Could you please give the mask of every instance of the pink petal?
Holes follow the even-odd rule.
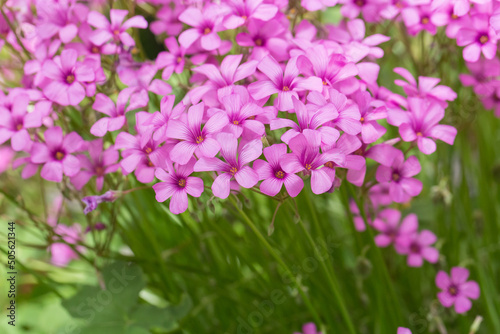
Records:
[[[80,170],[80,163],[78,159],[72,155],[67,155],[62,162],[64,174],[71,177],[76,175]]]
[[[453,267],[451,270],[451,281],[456,284],[459,285],[466,282],[468,277],[469,277],[469,270],[465,269],[467,268],[457,267]]]
[[[479,298],[480,294],[480,289],[478,284],[474,281],[471,281],[461,284],[459,288],[461,293],[465,296],[472,299],[475,299]]]
[[[187,194],[185,191],[177,190],[173,195],[170,201],[169,207],[170,211],[174,214],[178,214],[182,213],[186,211],[189,203]]]
[[[239,185],[245,188],[250,188],[256,185],[259,179],[258,174],[251,168],[247,166],[243,166],[238,172],[236,172],[234,176]]]
[[[57,161],[51,161],[46,163],[43,167],[41,171],[41,177],[47,180],[55,182],[60,182],[62,181],[63,173],[63,168],[61,162]]]
[[[444,292],[439,292],[437,296],[442,305],[446,307],[451,307],[455,301],[457,299],[453,296],[451,295],[446,291],[442,291]]]
[[[436,274],[435,282],[437,287],[443,290],[447,290],[449,287],[451,283],[451,281],[447,273],[443,271],[439,271],[437,275]]]
[[[187,163],[192,157],[197,147],[197,145],[186,141],[183,141],[178,143],[174,146],[170,152],[170,157],[173,161],[178,163],[182,165]]]
[[[222,199],[224,199],[228,197],[230,193],[230,181],[232,176],[228,173],[224,173],[220,175],[213,181],[212,188],[213,195]]]
[[[455,311],[459,314],[467,312],[472,307],[472,303],[467,297],[458,295],[455,302]]]

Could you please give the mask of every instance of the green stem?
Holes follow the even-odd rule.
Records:
[[[327,267],[324,261],[319,258],[318,261],[325,272],[327,276],[330,287],[340,307],[340,310],[343,318],[346,323],[350,333],[355,334],[356,332],[353,324],[348,312],[344,301],[340,293],[338,286]],[[315,251],[316,253],[318,248],[314,242],[314,241],[308,230],[306,228],[301,218],[299,223],[309,242]],[[312,215],[315,217],[315,213]]]
[[[239,208],[237,203],[234,197],[229,197],[230,201],[241,216],[250,228],[256,235],[261,242],[271,255],[286,271],[292,278],[293,281],[297,287],[298,291],[306,305],[312,314],[316,323],[320,325],[321,320],[317,312],[314,308],[309,298],[305,293],[297,279],[293,276],[292,272],[286,264],[275,251],[273,248],[244,211]]]

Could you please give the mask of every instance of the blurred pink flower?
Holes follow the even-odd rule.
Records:
[[[90,41],[99,47],[111,39],[117,44],[122,43],[126,46],[134,46],[136,41],[125,31],[128,29],[134,27],[143,29],[147,28],[148,24],[144,17],[137,15],[123,22],[129,12],[127,10],[111,9],[110,12],[110,21],[101,13],[95,11],[89,12],[87,23],[98,29],[90,36]]]
[[[43,164],[41,172],[41,177],[49,181],[60,182],[62,181],[63,174],[70,177],[75,176],[80,170],[80,161],[72,154],[81,150],[84,143],[83,139],[74,131],[64,136],[61,127],[51,127],[45,131],[44,136],[45,143],[37,142],[33,143],[31,151],[31,162],[38,164]]]
[[[452,267],[450,277],[445,271],[439,271],[435,280],[436,284],[442,291],[438,293],[438,298],[442,305],[446,307],[454,306],[456,313],[466,313],[472,306],[470,299],[478,299],[480,295],[480,288],[476,281],[467,281],[470,272],[465,268],[459,267]]]

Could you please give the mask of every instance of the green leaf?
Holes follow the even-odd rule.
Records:
[[[82,333],[105,334],[138,334],[149,333],[150,328],[161,328],[165,330],[171,330],[177,328],[177,320],[185,316],[192,307],[192,302],[188,295],[184,295],[180,303],[162,309],[151,305],[139,304],[138,299],[139,292],[145,287],[142,271],[139,266],[120,262],[116,262],[103,269],[102,275],[106,289],[90,286],[85,286],[72,297],[63,301],[63,305],[74,318],[83,318],[86,322],[82,329]]]

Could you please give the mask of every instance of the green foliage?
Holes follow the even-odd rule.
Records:
[[[102,283],[105,289],[93,286],[84,286],[72,297],[63,301],[62,304],[73,317],[82,319],[86,322],[80,329],[82,333],[105,334],[138,334],[147,333],[154,328],[164,331],[169,331],[177,328],[177,321],[186,315],[192,306],[190,298],[185,294],[178,305],[161,308],[150,305],[138,303],[139,293],[145,286],[142,270],[138,266],[131,263],[116,262],[102,269]]]

